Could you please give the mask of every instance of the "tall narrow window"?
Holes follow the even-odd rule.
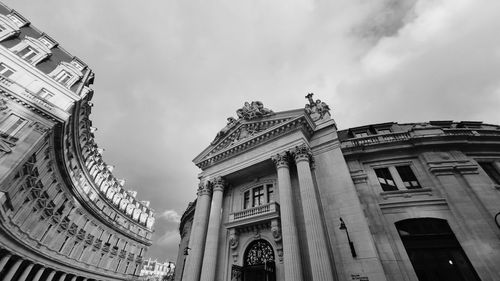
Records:
[[[421,188],[421,187],[412,170],[409,166],[397,166],[396,168],[406,188],[409,189]]]
[[[15,72],[14,70],[3,63],[0,63],[0,74],[4,76],[5,77],[9,77]]]
[[[27,122],[26,120],[16,115],[12,114],[0,124],[0,132],[5,134],[7,135],[14,136]]]
[[[388,168],[376,168],[378,169],[374,169],[377,176],[379,182],[381,186],[384,191],[388,191],[397,190],[397,189],[396,185]]]
[[[243,206],[244,204],[243,208],[246,209],[250,207],[250,191],[246,191],[244,194],[244,199]]]
[[[30,46],[28,46],[26,47],[17,53],[18,56],[25,60],[29,62],[32,62],[32,60],[38,53],[35,49]]]
[[[486,173],[494,183],[500,185],[500,172],[495,169],[492,162],[479,162],[479,164],[481,167]]]
[[[269,184],[266,186],[267,190],[267,200],[268,204],[270,202],[274,202],[274,189],[272,184]]]
[[[253,191],[253,198],[252,207],[260,206],[260,205],[264,204],[264,190],[263,186],[259,186],[261,187],[254,188]]]

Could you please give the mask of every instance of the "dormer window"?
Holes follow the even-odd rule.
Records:
[[[17,53],[18,56],[25,60],[29,62],[32,62],[32,60],[38,53],[35,49],[30,46],[28,46],[24,48],[24,49]]]
[[[369,134],[365,131],[358,131],[360,132],[355,132],[355,137],[367,137],[368,135]]]
[[[76,58],[74,58],[71,62],[70,64],[76,67],[77,69],[81,71],[85,68],[85,64],[81,62],[81,61]]]
[[[48,36],[44,34],[38,39],[38,40],[48,48],[51,49],[58,44],[56,42],[51,38]]]
[[[19,26],[8,17],[3,15],[0,15],[0,41],[2,41],[18,33],[19,31]]]
[[[54,78],[55,80],[65,86],[67,86],[68,81],[72,78],[72,75],[68,72],[64,70],[61,70]]]
[[[14,70],[3,63],[0,63],[0,74],[5,77],[9,77],[15,72]]]
[[[50,49],[39,40],[27,36],[18,44],[9,49],[12,51],[24,60],[34,65],[35,65],[50,55],[51,53]]]
[[[391,130],[389,129],[377,129],[377,133],[380,134],[387,134],[391,133]]]
[[[75,84],[78,80],[80,80],[83,75],[81,71],[74,65],[70,63],[66,62],[62,62],[48,75],[54,78],[54,80],[55,80],[64,86],[68,88],[69,88]]]
[[[7,17],[8,18],[15,24],[19,27],[22,27],[28,24],[29,22],[23,17],[16,12],[14,11],[11,12],[13,13],[8,14]]]

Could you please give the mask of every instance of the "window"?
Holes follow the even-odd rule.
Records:
[[[386,134],[391,133],[391,130],[389,129],[377,129],[377,133],[382,134]]]
[[[11,68],[7,66],[3,63],[0,63],[0,74],[4,76],[5,77],[10,77],[15,71]]]
[[[367,137],[368,135],[369,134],[365,131],[363,132],[355,132],[355,137]]]
[[[3,121],[0,126],[0,132],[7,135],[14,136],[27,122],[26,120],[14,114],[12,114],[4,120]]]
[[[491,162],[480,162],[478,163],[481,167],[495,184],[500,185],[500,172],[495,168],[493,163]]]
[[[42,88],[38,93],[38,97],[48,100],[54,96],[54,94],[44,88]]]
[[[412,169],[409,165],[402,165],[402,166],[379,168],[374,169],[377,176],[379,182],[381,186],[384,191],[391,191],[401,189],[411,189],[422,188],[414,173]]]
[[[389,191],[396,190],[398,189],[396,185],[388,168],[379,168],[374,170],[377,176],[379,182],[381,186],[384,191]]]
[[[274,202],[274,186],[271,184],[264,185],[258,186],[244,192],[243,197],[243,209],[255,207],[266,204],[267,203]]]
[[[68,82],[72,77],[72,75],[68,72],[64,70],[62,70],[53,78],[57,81],[62,84],[66,86],[68,83]]]
[[[50,49],[54,47],[57,43],[46,35],[41,35],[43,36],[39,38],[39,41],[48,48]]]
[[[408,189],[420,188],[421,187],[414,174],[410,167],[411,166],[397,166],[396,169],[400,176],[403,182],[404,186]]]
[[[18,15],[14,14],[10,14],[6,16],[19,27],[21,27],[25,25],[26,23],[27,22]]]
[[[29,62],[33,62],[32,60],[38,53],[35,49],[30,46],[28,46],[26,47],[17,53],[18,56],[25,60]]]

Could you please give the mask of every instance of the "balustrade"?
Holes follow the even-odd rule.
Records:
[[[229,222],[237,221],[240,220],[265,214],[273,213],[278,211],[279,207],[279,206],[276,202],[272,202],[266,204],[251,208],[239,211],[229,214]]]

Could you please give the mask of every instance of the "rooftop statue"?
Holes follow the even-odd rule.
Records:
[[[258,101],[252,101],[251,103],[245,102],[244,106],[236,111],[238,117],[244,119],[248,121],[257,118],[267,116],[274,114],[275,113],[271,110],[266,108],[265,109],[262,102]]]
[[[304,97],[309,100],[309,104],[305,104],[305,109],[306,113],[310,115],[314,122],[325,118],[329,120],[330,114],[330,109],[328,105],[324,102],[318,99],[315,102],[313,99],[313,93],[309,93]]]

